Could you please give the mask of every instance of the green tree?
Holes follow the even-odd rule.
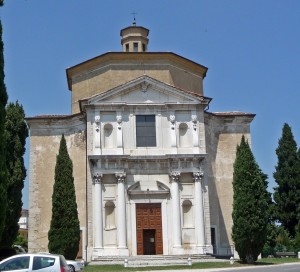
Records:
[[[300,221],[299,221],[297,226],[296,229],[295,237],[293,241],[294,251],[296,252],[300,252]]]
[[[23,204],[22,201],[22,190],[24,186],[24,182],[26,175],[26,171],[23,157],[25,150],[26,139],[28,136],[28,129],[24,119],[25,115],[23,108],[18,102],[14,103],[9,103],[6,109],[6,117],[5,128],[7,135],[7,141],[6,145],[7,149],[7,161],[6,161],[8,172],[7,197],[8,205],[4,230],[5,236],[4,234],[0,240],[1,246],[9,248],[13,245],[14,241],[18,235],[19,226],[18,222],[21,214]]]
[[[48,246],[50,253],[62,254],[68,259],[75,259],[79,249],[80,234],[80,230],[77,207],[74,183],[73,170],[73,165],[68,153],[65,137],[62,134],[59,150],[59,154],[57,155],[55,171],[55,181],[53,189],[52,202],[52,216],[50,228],[48,235],[48,239],[49,241]]]
[[[297,149],[297,145],[294,139],[291,128],[288,124],[285,123],[282,130],[282,135],[279,142],[276,152],[278,159],[277,166],[275,167],[274,178],[277,185],[274,189],[274,197],[276,217],[281,224],[289,233],[293,238],[295,235],[296,229],[299,219],[300,188],[300,161]]]
[[[7,102],[8,97],[7,95],[6,88],[4,80],[5,75],[4,74],[4,60],[2,34],[2,24],[0,19],[0,208],[0,239],[3,233],[5,222],[6,213],[7,207],[7,178],[6,155],[6,136],[4,124],[5,124],[5,109]],[[3,6],[3,1],[0,1],[0,6]]]
[[[233,199],[233,209],[232,216],[233,220],[232,237],[237,251],[241,260],[247,263],[252,263],[256,261],[263,248],[267,238],[267,229],[269,218],[269,211],[268,206],[271,201],[270,195],[267,190],[267,177],[260,169],[256,162],[249,145],[244,136],[242,136],[241,143],[237,146],[236,157],[234,165],[233,182],[233,190],[234,194]]]
[[[292,240],[288,232],[284,227],[280,226],[277,229],[276,243],[276,247],[275,248],[276,252],[280,252],[289,251],[289,249],[291,245],[291,240]]]
[[[14,243],[15,245],[19,245],[23,247],[27,253],[28,249],[28,242],[27,238],[22,235],[23,234],[18,233],[18,235],[15,240]]]

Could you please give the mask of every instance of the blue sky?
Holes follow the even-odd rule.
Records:
[[[121,51],[120,38],[120,30],[132,24],[132,12],[136,12],[137,24],[150,29],[149,51],[170,51],[208,67],[208,72],[204,82],[205,95],[213,98],[209,111],[232,111],[237,110],[257,114],[251,126],[253,152],[260,167],[269,177],[270,189],[275,186],[272,175],[277,161],[275,151],[285,121],[291,126],[296,141],[300,146],[300,77],[299,73],[300,55],[300,0],[187,0],[183,1],[175,0],[164,1],[118,0],[103,1],[97,0],[62,0],[58,1],[34,0],[6,0],[4,6],[0,10],[0,14],[3,26],[3,38],[5,49],[5,79],[10,102],[18,100],[23,106],[27,116],[50,114],[69,114],[71,110],[71,94],[67,87],[65,69],[91,58],[109,51]],[[28,177],[23,196],[24,207],[28,208]],[[27,170],[29,163],[29,156],[27,151],[25,158]]]

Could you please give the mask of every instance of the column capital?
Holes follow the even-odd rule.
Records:
[[[101,173],[95,173],[93,177],[93,184],[100,184],[102,180],[103,174]]]
[[[169,173],[169,175],[171,178],[171,182],[179,182],[180,172],[178,171],[173,171]]]
[[[193,172],[193,178],[195,182],[199,182],[200,181],[201,182],[203,178],[204,174],[202,171],[198,171],[200,172]]]
[[[124,183],[125,183],[126,173],[122,172],[124,173],[115,173],[115,177],[116,177],[118,183],[121,183],[119,182]]]

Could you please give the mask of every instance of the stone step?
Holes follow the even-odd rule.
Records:
[[[182,265],[188,265],[189,257],[191,262],[215,261],[216,260],[213,256],[209,255],[179,255],[175,256],[161,255],[144,255],[140,256],[127,256],[129,257],[123,256],[106,256],[98,257],[88,264],[93,265],[104,265],[117,264],[124,265],[125,260],[127,260],[128,267],[134,267],[155,266],[159,266]]]

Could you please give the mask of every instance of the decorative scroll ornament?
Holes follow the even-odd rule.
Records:
[[[148,88],[150,85],[151,84],[147,83],[144,81],[141,85],[141,91],[145,93],[146,93]]]
[[[100,115],[96,115],[95,118],[96,128],[96,132],[99,132],[100,128],[99,124],[100,126]]]
[[[204,175],[203,172],[194,172],[193,174],[193,178],[195,182],[199,182],[200,181],[201,182],[203,178]]]
[[[119,182],[124,183],[125,183],[126,173],[115,173],[115,177],[116,177],[118,183],[121,183]]]
[[[180,172],[178,171],[174,171],[169,174],[171,178],[171,182],[179,182]]]
[[[174,130],[175,128],[175,115],[170,115],[171,129]]]
[[[191,118],[193,125],[193,129],[196,130],[197,128],[197,115],[192,115]]]
[[[117,126],[119,130],[121,130],[122,116],[123,115],[117,115],[116,118],[118,125],[119,126]]]
[[[96,173],[93,177],[93,184],[100,184],[102,180],[103,174],[99,173]]]
[[[95,121],[98,125],[100,121],[100,115],[96,115],[95,117]]]

